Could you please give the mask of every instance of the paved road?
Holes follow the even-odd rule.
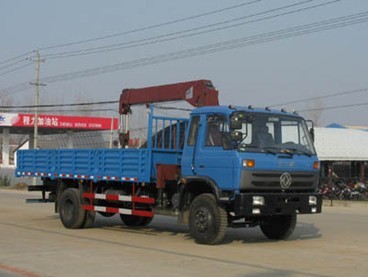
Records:
[[[49,276],[209,276],[245,276],[254,277],[285,276],[289,277],[300,276],[316,277],[329,276],[368,276],[368,210],[367,206],[335,207],[324,207],[324,214],[300,216],[296,230],[290,239],[278,242],[266,240],[258,228],[246,229],[230,229],[224,244],[217,246],[196,245],[187,235],[187,227],[176,225],[174,218],[162,217],[155,218],[149,227],[133,230],[121,224],[119,217],[115,217],[110,220],[98,216],[93,229],[69,230],[63,228],[57,215],[53,214],[53,204],[25,204],[24,200],[32,193],[0,190],[0,276],[26,276],[30,277]]]

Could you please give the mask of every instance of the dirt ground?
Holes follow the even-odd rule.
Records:
[[[10,190],[0,190],[0,276],[153,276],[248,276],[252,277],[273,276],[367,276],[368,268],[368,209],[367,205],[324,206],[323,214],[299,216],[296,231],[287,241],[271,241],[266,239],[258,228],[244,229],[229,229],[223,245],[213,246],[196,245],[187,235],[187,226],[177,225],[174,218],[157,216],[148,227],[136,229],[123,226],[118,216],[108,219],[98,216],[92,229],[72,230],[65,229],[61,224],[58,215],[53,213],[53,204],[26,204],[24,199],[34,197],[36,193]]]

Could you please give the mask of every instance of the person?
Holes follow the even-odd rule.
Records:
[[[261,147],[267,146],[271,146],[274,144],[274,140],[272,136],[269,132],[267,125],[263,124],[256,129],[255,136],[255,144],[260,146]]]

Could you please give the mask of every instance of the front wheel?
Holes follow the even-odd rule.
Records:
[[[202,244],[206,244],[211,245],[218,244],[222,242],[225,236],[228,222],[227,219],[227,213],[223,207],[219,207],[213,194],[201,194],[194,199],[190,206],[189,215],[189,232],[191,237],[194,238],[197,243]]]
[[[266,218],[263,221],[260,225],[260,227],[263,233],[267,238],[275,240],[280,240],[288,238],[293,232],[295,228],[297,220],[297,218],[296,214],[291,214],[293,215],[277,215]]]

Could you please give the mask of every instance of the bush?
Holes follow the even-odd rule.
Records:
[[[11,184],[11,179],[6,175],[2,176],[0,176],[0,187],[9,187]]]

